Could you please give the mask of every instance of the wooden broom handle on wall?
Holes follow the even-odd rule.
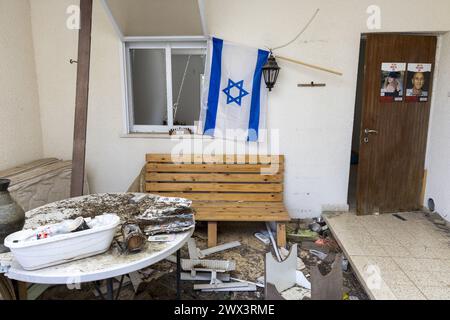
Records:
[[[343,73],[327,68],[322,67],[315,65],[307,63],[297,60],[281,56],[277,55],[276,54],[276,58],[287,61],[293,63],[301,65],[314,69],[330,73],[341,76],[343,76]]]

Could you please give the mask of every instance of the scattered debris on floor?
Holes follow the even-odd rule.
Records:
[[[264,300],[264,255],[270,251],[276,260],[275,249],[271,242],[265,224],[250,223],[222,223],[220,231],[220,238],[223,245],[207,249],[207,231],[206,224],[198,223],[192,241],[182,249],[181,256],[187,269],[181,273],[181,298],[187,300]],[[318,233],[310,230],[310,225],[318,221],[308,219],[293,221],[287,225],[288,234],[305,235],[301,240],[297,237],[289,242],[288,249],[278,248],[280,258],[285,259],[293,245],[297,244],[297,256],[295,260],[295,281],[304,285],[311,281],[310,276],[312,268],[317,266],[322,274],[329,273],[336,254],[342,254],[341,250],[327,230],[321,230],[322,236]],[[125,300],[172,300],[176,298],[176,257],[172,256],[146,269],[133,274],[130,280],[125,279],[119,298]],[[93,284],[82,284],[80,290],[70,290],[64,286],[51,287],[41,295],[40,299],[98,299],[95,294],[95,288]],[[354,274],[350,265],[346,264],[344,258],[342,265],[347,267],[343,271],[343,289],[344,293],[342,299],[347,300],[367,300],[368,297]],[[221,266],[226,272],[215,272],[215,279],[222,284],[232,283],[232,287],[210,288],[213,274],[212,270],[203,271],[204,267],[211,269],[211,264],[205,261],[221,261],[227,264]],[[294,289],[282,293],[282,299],[311,299],[311,290],[300,286],[295,286]],[[309,251],[314,249],[328,256],[323,261]],[[258,232],[270,240],[267,245],[256,236]],[[120,278],[115,280],[115,288],[120,282]],[[197,262],[189,263],[193,257]],[[194,275],[191,269],[195,269]]]
[[[236,265],[234,261],[208,260],[204,260],[200,259],[212,254],[217,253],[237,247],[241,246],[240,242],[236,241],[211,248],[203,250],[200,250],[196,245],[195,239],[191,238],[188,242],[189,259],[182,259],[181,262],[182,269],[185,271],[190,271],[190,277],[183,277],[189,279],[189,281],[207,281],[210,283],[194,284],[194,290],[200,290],[204,292],[256,291],[256,284],[247,281],[237,280],[239,281],[230,282],[228,281],[236,279],[230,277],[227,273],[236,269]],[[197,272],[203,272],[202,277],[196,278]],[[209,273],[209,276],[205,275]]]

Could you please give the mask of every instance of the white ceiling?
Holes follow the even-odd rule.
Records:
[[[106,4],[109,8],[113,17],[124,36],[191,36],[203,35],[202,23],[198,0],[105,0]]]

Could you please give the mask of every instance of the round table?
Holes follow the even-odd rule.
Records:
[[[112,283],[114,277],[121,276],[146,268],[166,258],[177,252],[177,296],[179,297],[180,274],[181,270],[180,261],[180,250],[193,234],[194,229],[184,232],[175,234],[175,240],[162,243],[148,242],[141,252],[133,254],[120,254],[114,253],[112,248],[106,253],[54,266],[32,271],[24,270],[14,258],[12,253],[0,254],[0,272],[10,279],[29,283],[58,285],[71,285],[88,282],[93,282],[101,280],[107,280],[108,299],[112,299],[113,289]],[[51,207],[53,203],[44,207]],[[74,201],[78,201],[83,198],[79,198]],[[39,208],[32,211],[39,210]]]

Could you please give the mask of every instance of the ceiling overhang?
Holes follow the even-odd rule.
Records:
[[[121,38],[134,37],[151,37],[156,36],[160,37],[183,36],[202,36],[206,35],[206,27],[204,11],[204,0],[107,0],[103,0],[104,6],[117,32]]]

